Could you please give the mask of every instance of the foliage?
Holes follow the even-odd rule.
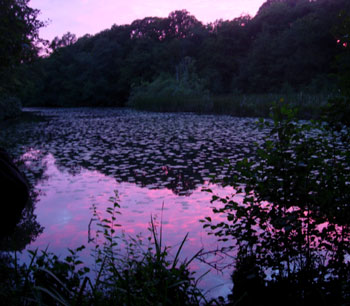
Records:
[[[177,66],[176,73],[176,78],[160,76],[150,83],[144,83],[139,86],[134,87],[128,102],[128,106],[146,110],[159,111],[192,111],[203,112],[208,111],[212,108],[209,93],[204,87],[202,83],[198,78],[194,71],[193,63],[190,58],[186,58]]]
[[[0,49],[2,50],[0,56],[0,96],[9,87],[13,86],[9,73],[12,73],[13,68],[20,63],[33,59],[36,55],[38,50],[36,44],[39,40],[38,33],[39,29],[45,24],[37,19],[39,12],[38,10],[30,8],[28,5],[29,0],[2,0],[0,3]]]
[[[38,40],[38,31],[45,24],[37,19],[39,12],[38,10],[30,8],[28,5],[29,0],[2,0],[0,4],[0,30],[1,36],[0,43],[0,47],[2,51],[0,57],[0,70],[30,59],[36,55],[36,48],[35,44]]]
[[[39,11],[28,6],[29,0],[1,0],[0,3],[0,90],[0,120],[16,117],[21,113],[21,105],[20,100],[16,97],[18,88],[20,84],[17,75],[16,67],[21,63],[30,61],[35,58],[38,52],[38,48],[37,44],[40,40],[38,36],[39,29],[45,24],[37,19]]]
[[[326,106],[324,107],[323,112],[323,116],[326,121],[332,126],[332,128],[338,131],[342,131],[344,126],[350,127],[350,97],[343,96],[342,98],[341,96],[329,100]]]
[[[220,114],[228,114],[241,117],[259,117],[268,118],[275,100],[276,102],[281,96],[281,94],[276,94],[271,93],[267,94],[241,94],[217,96],[212,96],[213,105],[212,112]],[[286,103],[288,103],[299,110],[297,116],[301,119],[318,119],[322,114],[322,107],[325,107],[328,103],[327,101],[335,96],[324,94],[310,94],[303,92],[296,93],[292,92],[284,94]]]
[[[160,85],[162,81],[168,79],[171,87],[179,87],[174,82],[179,64],[191,57],[196,72],[204,87],[210,91],[211,95],[222,96],[231,96],[241,94],[287,93],[285,89],[289,88],[293,91],[327,95],[338,89],[335,84],[338,67],[345,67],[346,60],[342,56],[344,51],[337,42],[341,37],[333,29],[339,25],[339,12],[350,10],[349,0],[319,0],[315,1],[299,0],[267,1],[255,16],[243,16],[230,20],[221,20],[205,25],[184,10],[171,12],[167,18],[149,17],[135,21],[128,25],[114,26],[93,36],[86,35],[75,41],[74,35],[68,33],[61,39],[55,38],[50,45],[54,49],[60,47],[48,57],[40,59],[37,63],[23,67],[21,80],[25,85],[21,90],[21,97],[26,105],[60,106],[125,106],[128,100],[132,100],[138,87],[145,89],[148,84]],[[186,93],[194,88],[184,86],[180,91]],[[335,60],[340,57],[343,64],[336,65]],[[203,105],[197,101],[191,103]],[[182,100],[183,106],[188,104]],[[174,100],[171,104],[179,103]]]
[[[344,10],[339,13],[339,20],[338,24],[333,28],[334,35],[337,39],[338,47],[340,51],[336,58],[337,73],[338,77],[338,81],[340,85],[340,89],[343,95],[350,96],[350,35],[350,16],[348,11]]]
[[[8,255],[2,254],[2,259],[0,267],[0,276],[3,281],[0,290],[3,302],[8,305],[107,305],[196,305],[208,303],[198,288],[193,273],[189,269],[189,264],[198,256],[199,252],[187,261],[181,262],[179,258],[183,246],[187,238],[187,234],[181,243],[174,258],[169,258],[169,247],[163,246],[161,225],[158,231],[155,221],[151,216],[150,235],[145,243],[139,235],[135,238],[118,235],[116,229],[120,226],[116,223],[120,208],[117,196],[111,199],[113,205],[106,210],[108,217],[103,220],[97,212],[96,206],[93,206],[93,221],[97,221],[98,228],[94,240],[89,236],[89,240],[94,242],[94,247],[92,253],[95,268],[91,271],[79,258],[79,253],[86,249],[83,245],[74,250],[68,249],[69,255],[63,260],[56,255],[47,251],[30,251],[31,258],[29,264],[19,264],[16,253]]]
[[[349,255],[350,221],[349,208],[350,182],[349,126],[342,125],[342,129],[334,129],[332,125],[325,122],[319,123],[299,122],[295,120],[296,111],[288,108],[282,101],[274,106],[272,117],[273,121],[261,121],[262,126],[270,127],[270,133],[263,146],[257,148],[256,157],[238,162],[232,169],[232,176],[225,179],[225,183],[233,187],[232,195],[223,198],[214,195],[212,200],[221,203],[213,212],[226,215],[226,222],[214,224],[207,218],[204,226],[211,228],[213,234],[224,240],[233,239],[237,253],[236,269],[233,275],[234,284],[233,301],[239,305],[250,305],[259,302],[260,305],[307,305],[314,302],[330,305],[338,305],[348,302],[350,266],[347,259]],[[258,289],[255,293],[250,289],[253,284]]]
[[[21,103],[19,99],[15,97],[7,96],[0,96],[0,121],[5,119],[17,117],[20,115],[21,111]]]
[[[77,41],[76,35],[69,32],[68,32],[61,37],[63,38],[60,38],[56,36],[52,41],[49,46],[52,51],[55,51],[59,49],[60,48],[69,46],[73,44]]]

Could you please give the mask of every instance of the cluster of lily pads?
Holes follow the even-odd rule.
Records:
[[[239,118],[227,116],[203,115],[198,115],[190,113],[152,113],[121,109],[34,109],[36,113],[44,116],[46,120],[32,125],[26,123],[13,129],[8,129],[2,138],[9,143],[14,143],[10,149],[15,156],[21,156],[31,150],[40,152],[38,160],[50,153],[55,157],[58,168],[69,171],[73,174],[79,173],[80,169],[96,170],[115,179],[120,182],[131,182],[152,189],[167,188],[180,195],[189,195],[192,191],[218,173],[222,176],[227,176],[230,166],[222,161],[227,160],[232,165],[252,153],[253,143],[261,141],[264,135],[264,131],[259,131],[254,123],[257,120],[250,118]],[[39,164],[27,169],[29,178],[41,173],[44,166]]]

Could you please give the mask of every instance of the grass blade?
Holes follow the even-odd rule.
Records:
[[[173,262],[172,268],[175,268],[178,262],[178,258],[182,249],[183,246],[186,241],[189,234],[190,233],[187,233],[181,243],[177,251],[175,258]]]
[[[70,291],[63,283],[55,274],[48,270],[44,268],[39,268],[37,269],[43,271],[48,274],[58,282],[62,287],[63,288],[70,294],[71,293]]]
[[[49,290],[45,288],[40,286],[36,286],[35,289],[42,291],[46,293],[50,296],[56,301],[61,304],[65,306],[69,306],[69,302],[68,304],[56,291],[54,292],[58,295],[56,295]]]

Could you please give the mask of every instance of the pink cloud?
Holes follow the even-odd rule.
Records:
[[[29,5],[40,10],[41,12],[40,18],[44,20],[51,19],[51,24],[41,31],[41,37],[52,40],[56,36],[60,36],[69,31],[75,34],[79,37],[87,33],[94,34],[102,30],[109,28],[114,24],[129,24],[136,19],[139,19],[150,16],[166,17],[171,11],[185,9],[195,16],[196,18],[204,23],[212,22],[218,19],[232,19],[243,14],[255,15],[258,9],[265,0],[252,0],[248,1],[244,0],[187,0],[171,1],[151,0],[147,1],[137,0],[122,1],[110,0],[31,0]]]

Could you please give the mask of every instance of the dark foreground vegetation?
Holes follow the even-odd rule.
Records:
[[[258,147],[256,156],[239,162],[232,168],[232,174],[224,180],[224,184],[234,187],[232,195],[223,198],[213,194],[212,202],[216,203],[214,213],[226,215],[226,220],[219,223],[213,223],[210,218],[206,218],[204,227],[210,228],[210,233],[225,241],[232,241],[232,247],[237,253],[234,272],[232,278],[234,284],[233,293],[229,300],[235,305],[347,305],[350,301],[350,265],[349,261],[350,223],[349,205],[350,197],[350,153],[349,99],[331,101],[328,107],[326,121],[311,123],[299,122],[295,120],[295,111],[287,107],[282,101],[274,106],[273,122],[260,120],[262,126],[270,126],[271,130],[263,146]],[[343,104],[346,100],[347,106]]]
[[[50,54],[45,57],[38,57],[33,62],[33,52],[25,55],[25,60],[31,64],[22,65],[12,74],[16,80],[6,90],[21,99],[24,105],[47,106],[127,106],[158,111],[189,111],[226,113],[245,116],[266,115],[273,101],[266,94],[299,96],[299,104],[305,107],[305,117],[317,117],[319,104],[325,105],[329,96],[338,94],[338,73],[348,71],[349,57],[345,56],[347,45],[343,40],[343,25],[350,8],[348,0],[319,0],[315,1],[301,0],[270,0],[265,2],[254,17],[243,16],[230,20],[221,20],[204,25],[186,10],[171,12],[168,18],[150,17],[135,21],[129,25],[116,25],[95,35],[86,35],[77,39],[74,34],[68,33],[47,43],[45,50]],[[31,46],[38,46],[37,29],[44,25],[37,21],[33,25],[36,32],[31,37],[37,42]],[[2,87],[8,84],[7,73],[2,73]],[[36,18],[37,11],[25,13]],[[14,1],[21,4],[27,1]]]
[[[91,239],[89,231],[89,240],[94,242],[94,247],[91,251],[91,258],[94,263],[88,266],[79,259],[79,253],[84,250],[85,245],[73,250],[69,249],[69,255],[62,260],[47,250],[40,250],[30,251],[30,259],[28,264],[23,264],[18,261],[16,253],[1,253],[0,275],[1,279],[0,295],[2,305],[180,305],[197,305],[209,303],[198,288],[194,273],[189,270],[189,264],[198,256],[199,252],[185,262],[180,262],[181,250],[188,236],[185,237],[176,251],[174,257],[169,257],[169,247],[163,245],[162,236],[162,225],[157,227],[152,217],[150,224],[150,236],[146,241],[139,237],[127,238],[118,230],[117,217],[120,213],[117,195],[112,201],[112,206],[107,209],[108,219],[101,219],[94,206],[93,220],[98,222],[95,237]]]

